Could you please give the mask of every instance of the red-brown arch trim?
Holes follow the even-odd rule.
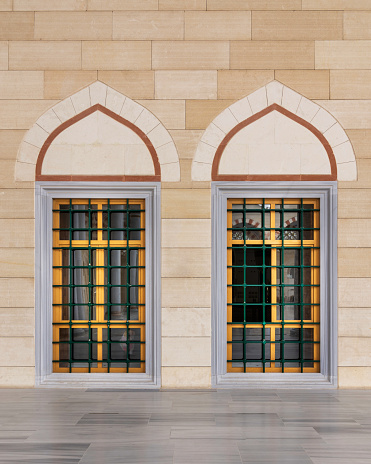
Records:
[[[212,181],[256,181],[260,180],[273,181],[278,181],[301,180],[312,181],[337,180],[337,167],[335,157],[332,149],[328,142],[321,132],[308,122],[277,104],[273,104],[243,121],[237,125],[226,135],[217,149],[214,158],[212,166]],[[327,153],[329,159],[331,170],[331,174],[327,175],[241,175],[222,175],[218,174],[219,164],[223,153],[228,143],[240,130],[259,119],[273,111],[277,111],[305,127],[317,137],[324,147]]]
[[[121,181],[136,181],[140,182],[161,181],[161,170],[160,165],[156,151],[153,145],[147,136],[134,124],[99,104],[98,103],[61,124],[49,135],[42,147],[39,154],[36,165],[36,173],[35,180],[38,181]],[[56,137],[67,128],[96,111],[100,111],[115,120],[126,126],[135,132],[143,141],[147,147],[152,157],[155,173],[153,176],[124,176],[111,175],[103,176],[85,176],[63,175],[42,175],[42,165],[47,151],[50,146]]]

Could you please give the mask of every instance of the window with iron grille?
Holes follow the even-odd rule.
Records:
[[[227,372],[286,373],[320,373],[320,200],[311,198],[267,199],[262,198],[244,199],[227,199]]]
[[[145,199],[103,199],[59,199],[53,201],[53,372],[92,373],[128,373],[145,372]]]

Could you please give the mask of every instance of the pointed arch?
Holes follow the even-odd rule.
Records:
[[[357,174],[354,151],[347,135],[339,123],[333,116],[320,106],[277,81],[273,81],[248,96],[234,103],[215,118],[205,131],[198,145],[192,164],[192,180],[199,181],[296,180],[356,180]],[[265,146],[265,151],[275,151],[274,155],[264,154],[265,141],[262,136],[259,142],[255,138],[255,129],[262,130],[258,126],[266,123],[270,117],[270,131],[277,132],[278,128],[274,126],[273,115],[280,120],[286,119],[288,127],[297,131],[295,143],[283,145],[273,144]],[[297,158],[289,156],[290,148],[300,149],[300,143],[305,155],[296,154]],[[266,163],[262,170],[254,167],[260,155]],[[279,157],[280,171],[275,173],[274,162]],[[319,166],[313,162],[313,146]],[[306,163],[300,160],[301,155]],[[280,121],[281,126],[286,122]],[[304,150],[306,144],[309,148]]]
[[[43,114],[26,134],[19,149],[16,162],[15,177],[17,181],[52,180],[102,181],[171,181],[175,182],[180,180],[180,168],[178,154],[174,143],[169,133],[160,121],[146,108],[101,82],[97,81],[62,101]],[[115,130],[119,145],[125,146],[125,134],[134,139],[135,147],[140,148],[141,158],[136,158],[135,150],[131,150],[132,145],[127,141],[130,156],[129,163],[131,167],[129,172],[125,172],[123,157],[123,153],[116,153],[115,161],[120,160],[120,165],[115,169],[113,160],[109,160],[114,150],[100,142],[103,147],[101,151],[106,152],[105,160],[101,160],[101,165],[111,162],[110,172],[98,175],[99,169],[98,165],[100,153],[96,156],[96,172],[67,172],[64,165],[61,173],[56,166],[52,171],[43,168],[45,160],[50,156],[59,157],[59,153],[54,149],[61,137],[65,137],[64,144],[68,144],[68,131],[84,122],[90,125],[91,117],[96,114],[100,118],[105,118],[110,128]],[[90,131],[98,130],[100,122],[94,121],[95,127],[89,127]],[[58,164],[63,165],[65,154],[61,148],[62,154]],[[82,158],[88,169],[89,156]],[[146,167],[143,167],[142,158],[146,161]],[[74,138],[79,130],[75,130]],[[52,148],[56,152],[51,155]],[[71,160],[77,158],[72,155]]]

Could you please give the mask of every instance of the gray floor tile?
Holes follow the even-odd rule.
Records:
[[[204,463],[259,464],[356,464],[371,463],[371,391],[257,390],[151,391],[60,389],[39,389],[20,390],[0,389],[0,463],[77,464],[200,464]]]

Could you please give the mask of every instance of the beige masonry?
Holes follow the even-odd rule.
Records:
[[[35,30],[34,39],[39,40],[106,40],[112,38],[112,14],[109,12],[102,12],[98,13],[94,12],[35,12]]]
[[[12,9],[12,0],[1,0],[0,3],[0,11],[11,11]]]
[[[207,0],[158,0],[159,10],[207,10]]]
[[[328,70],[277,70],[275,73],[275,79],[292,89],[310,99],[330,99],[330,73]],[[331,91],[333,92],[333,85]],[[333,83],[331,80],[331,86]]]
[[[104,83],[127,96],[134,99],[150,99],[155,102],[154,99],[154,79],[155,73],[152,71],[103,71],[98,71],[98,80]]]
[[[8,42],[4,41],[0,41],[0,70],[7,70],[8,68]]]
[[[35,223],[34,194],[36,163],[42,146],[54,130],[98,104],[118,118],[97,111],[72,125],[55,137],[46,152],[40,175],[154,175],[155,168],[146,144],[138,135],[115,119],[125,118],[147,136],[157,153],[161,175],[161,218],[162,342],[161,386],[165,388],[211,388],[211,380],[211,224],[211,188],[213,159],[221,142],[238,124],[275,104],[284,110],[271,112],[237,132],[226,147],[219,163],[219,175],[330,175],[333,169],[322,142],[314,134],[317,130],[334,153],[338,184],[338,302],[339,388],[371,388],[370,344],[371,246],[371,148],[371,3],[367,0],[0,0],[0,295],[0,346],[7,362],[0,362],[0,387],[31,387],[35,385],[34,332],[35,289],[34,278]],[[298,124],[297,117],[305,121],[306,126]]]

